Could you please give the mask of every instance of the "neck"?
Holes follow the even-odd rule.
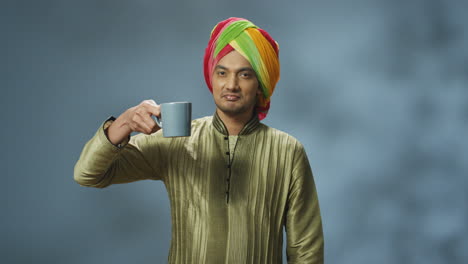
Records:
[[[248,112],[241,114],[232,115],[232,116],[223,112],[218,109],[217,108],[217,113],[221,120],[222,120],[228,131],[229,135],[238,135],[244,127],[247,122],[251,119],[254,113],[252,110],[252,112]]]

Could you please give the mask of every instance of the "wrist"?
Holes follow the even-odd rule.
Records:
[[[126,120],[121,115],[107,128],[106,133],[108,138],[111,143],[115,145],[119,145],[121,143],[127,138],[129,137],[132,131],[124,120]]]

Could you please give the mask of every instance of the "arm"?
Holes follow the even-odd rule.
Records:
[[[317,193],[312,173],[307,156],[301,145],[295,159],[295,164],[289,190],[287,214],[286,219],[287,247],[286,251],[288,263],[312,263],[316,264],[324,262],[324,242],[321,217]]]
[[[129,140],[129,137],[116,146],[110,142],[106,135],[107,128],[114,122],[115,118],[109,118],[98,130],[92,139],[87,142],[74,169],[74,178],[76,182],[83,186],[103,188],[112,184],[124,183],[147,179],[161,179],[162,170],[159,166],[159,159],[153,158],[159,156],[159,148],[150,142],[150,137],[143,134],[138,135]]]

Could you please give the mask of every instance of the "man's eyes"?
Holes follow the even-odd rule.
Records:
[[[239,76],[243,78],[252,78],[254,76],[253,73],[249,72],[250,71],[246,71],[244,72],[240,72],[238,76]],[[221,76],[226,76],[227,74],[227,72],[225,71],[216,71],[216,75]]]
[[[253,76],[252,73],[248,72],[243,72],[239,75],[241,75],[241,77],[246,78],[251,78]]]

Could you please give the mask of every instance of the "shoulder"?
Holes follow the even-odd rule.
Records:
[[[286,132],[269,126],[262,123],[260,123],[260,128],[259,130],[263,132],[266,136],[275,137],[273,138],[279,139],[286,140],[292,144],[297,144],[302,145],[299,140],[290,134]]]
[[[302,144],[298,139],[286,132],[269,126],[262,123],[260,123],[260,127],[259,131],[266,137],[271,138],[272,142],[276,144],[280,144],[284,146],[286,150],[292,151],[297,152],[295,151],[300,151],[300,152],[304,150],[304,148]]]
[[[198,126],[206,124],[210,124],[212,121],[212,116],[206,116],[204,117],[203,117],[192,120],[192,126]]]
[[[172,143],[176,142],[185,141],[196,137],[185,137],[167,138],[163,136],[163,130],[161,129],[156,132],[150,135],[139,133],[131,136],[130,141],[131,145],[143,151],[165,150],[169,149]],[[207,125],[211,124],[212,116],[207,116],[202,118],[194,119],[191,123],[192,135],[200,135],[201,133]]]
[[[203,117],[192,120],[191,126],[192,132],[192,134],[196,133],[196,131],[202,130],[207,127],[212,123],[212,116],[207,116]]]

